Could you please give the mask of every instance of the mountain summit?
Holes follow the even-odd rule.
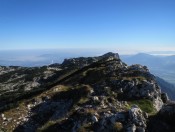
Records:
[[[66,58],[62,64],[53,64],[48,66],[28,68],[24,67],[0,67],[0,110],[1,114],[0,123],[0,130],[3,131],[30,132],[37,131],[52,131],[59,132],[70,131],[75,132],[90,131],[101,132],[112,131],[141,132],[148,131],[153,132],[174,131],[174,120],[175,118],[174,103],[170,101],[166,93],[162,93],[160,88],[156,81],[155,76],[151,74],[146,66],[138,65],[133,65],[129,66],[122,62],[118,54],[110,52],[109,53],[96,57],[83,57],[67,59]]]

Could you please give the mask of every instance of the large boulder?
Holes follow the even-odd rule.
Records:
[[[127,130],[133,132],[137,131],[141,132],[142,131],[144,132],[146,129],[147,124],[146,126],[146,120],[144,115],[142,111],[138,106],[134,105],[129,111],[129,117],[130,123],[128,123],[127,128]]]
[[[104,114],[103,118],[102,116],[101,118],[97,124],[98,131],[104,131],[111,130],[112,127],[115,126],[117,127],[119,122],[120,122],[120,126],[122,126],[122,130],[129,132],[145,132],[147,125],[146,126],[146,121],[147,115],[146,117],[144,113],[138,106],[134,105],[128,112],[124,112],[112,113],[109,114],[109,113]]]

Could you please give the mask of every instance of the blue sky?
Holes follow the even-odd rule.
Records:
[[[175,0],[0,0],[0,42],[1,50],[6,49],[49,49],[72,48],[95,49],[121,50],[132,51],[175,50]]]

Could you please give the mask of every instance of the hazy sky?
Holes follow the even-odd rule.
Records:
[[[150,50],[148,51],[157,50],[175,50],[175,0],[0,0],[0,49],[47,49],[68,48],[111,49],[124,50],[128,51],[132,50],[137,51]]]

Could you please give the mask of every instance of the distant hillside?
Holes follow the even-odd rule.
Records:
[[[158,57],[143,53],[139,53],[139,54],[127,56],[121,56],[122,60],[126,62],[126,63],[130,65],[135,64],[143,64],[149,67],[157,67],[158,65],[162,65],[163,62],[162,61],[161,57]]]
[[[169,83],[162,79],[158,77],[156,77],[157,82],[161,88],[162,92],[163,92],[167,93],[170,99],[175,100],[175,86],[174,85]]]

